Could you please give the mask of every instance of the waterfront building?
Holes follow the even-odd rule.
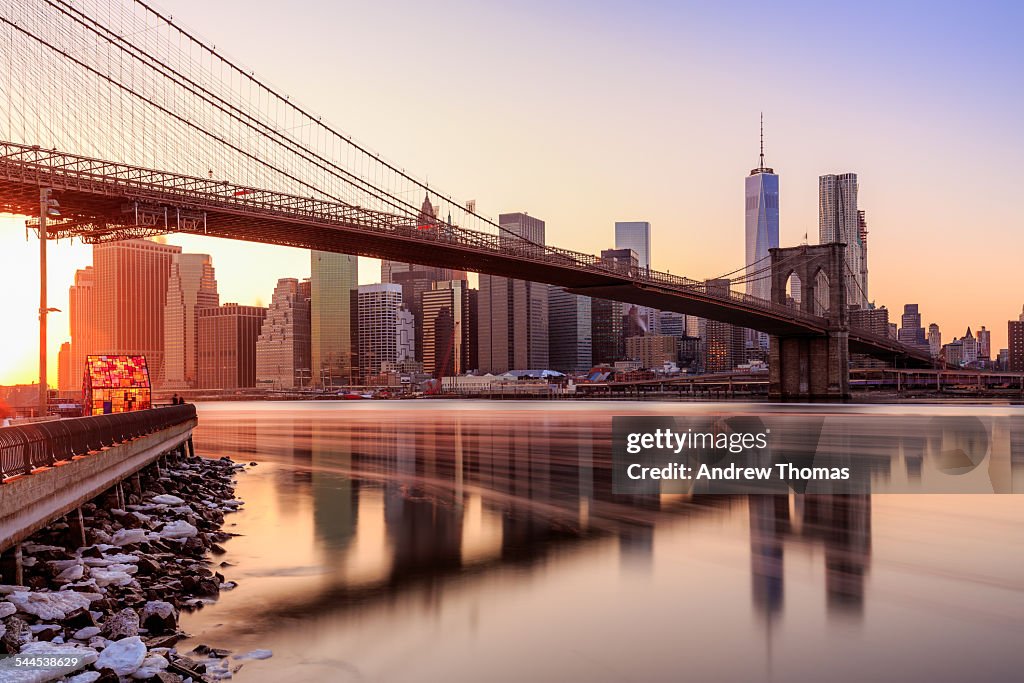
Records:
[[[687,335],[687,317],[685,314],[669,311],[660,311],[658,314],[658,330],[659,334],[680,338]]]
[[[962,363],[966,365],[972,364],[978,361],[978,345],[977,340],[973,334],[971,328],[968,327],[965,335],[961,338],[962,346]]]
[[[58,381],[57,388],[61,391],[71,391],[81,388],[81,376],[77,380],[78,387],[75,386],[75,382],[71,360],[71,342],[63,342],[60,347],[58,355]]]
[[[996,360],[996,370],[1001,371],[1005,371],[1009,370],[1010,363],[1009,358],[1009,348],[1004,348],[999,350]]]
[[[591,299],[591,324],[592,358],[594,364],[611,364],[625,356],[624,333],[628,319],[628,305],[622,302],[603,299]],[[638,256],[631,248],[602,250],[600,260],[602,265],[624,273],[634,273],[638,267]]]
[[[548,311],[549,285],[495,276],[479,274],[479,369],[493,374],[502,373],[515,369],[544,368],[549,366]],[[543,245],[545,240],[545,222],[520,212],[499,214],[499,242],[506,247]]]
[[[423,325],[423,372],[438,378],[458,374],[463,374],[469,370],[470,344],[470,306],[468,281],[461,280],[434,282],[431,290],[423,293],[422,305]]]
[[[564,288],[551,286],[549,296],[549,352],[550,368],[565,373],[586,372],[593,364],[592,331],[592,298],[569,293]]]
[[[959,338],[943,346],[941,356],[945,363],[953,366],[958,367],[964,364],[963,353],[963,342]]]
[[[861,241],[860,216],[858,210],[858,181],[856,172],[855,173],[827,174],[819,177],[819,242],[823,244],[837,242],[846,244],[846,257],[847,301],[849,305],[858,305],[864,308],[868,303],[866,278],[865,249]]]
[[[614,227],[615,249],[631,249],[636,255],[638,267],[645,270],[650,268],[651,258],[651,223],[644,221],[616,221]]]
[[[198,313],[205,308],[215,308],[220,304],[212,258],[208,254],[179,253],[172,256],[171,267],[167,285],[166,303],[164,309],[164,386],[169,389],[181,389],[196,386],[198,378]]]
[[[130,239],[113,242],[93,244],[94,290],[94,324],[93,329],[95,352],[108,355],[145,356],[154,386],[161,386],[164,378],[165,330],[165,312],[168,284],[174,257],[181,254],[181,248],[147,239]]]
[[[667,363],[677,363],[679,359],[679,341],[676,337],[667,335],[647,335],[628,337],[625,342],[627,360],[636,360],[640,362],[642,368],[651,369],[660,369]]]
[[[1022,312],[1020,319],[1015,321],[1008,321],[1008,360],[1009,370],[1013,372],[1024,372],[1024,312]]]
[[[73,284],[69,289],[69,322],[71,342],[70,359],[72,385],[69,389],[81,389],[87,356],[98,352],[94,330],[95,318],[95,302],[94,295],[95,273],[93,266],[88,266],[75,272]]]
[[[384,362],[397,362],[401,360],[414,360],[413,315],[403,304],[401,286],[391,283],[360,285],[357,290],[358,344],[358,358],[361,381],[367,383],[381,373]]]
[[[204,307],[198,311],[197,382],[199,389],[230,389],[251,388],[256,386],[256,355],[257,343],[267,312],[266,308],[254,306],[245,306],[234,303],[227,303],[219,307]]]
[[[306,280],[301,282],[294,278],[283,278],[278,280],[263,322],[256,346],[256,386],[271,389],[286,389],[308,387],[311,380],[311,365],[310,282]]]
[[[941,338],[941,332],[939,326],[935,323],[931,323],[928,328],[928,333],[927,338],[930,352],[933,357],[938,357],[942,347]]]
[[[702,319],[703,327],[699,336],[702,341],[701,365],[706,373],[728,372],[740,364],[747,362],[747,331],[730,323],[707,319]],[[715,294],[727,294],[731,285],[729,279],[712,279],[706,281],[707,292]]]
[[[353,384],[354,350],[352,301],[354,292],[358,286],[358,258],[353,255],[319,251],[310,251],[311,261],[310,296],[311,352],[312,384],[319,387]]]
[[[921,317],[918,304],[905,304],[903,313],[901,319],[901,326],[898,332],[898,338],[900,342],[909,345],[922,347],[928,344],[925,331],[921,324]]]
[[[982,326],[977,335],[978,359],[980,361],[986,362],[991,360],[991,331]]]

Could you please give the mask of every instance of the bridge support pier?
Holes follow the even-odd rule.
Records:
[[[770,341],[769,376],[769,396],[778,400],[844,400],[850,397],[849,378],[849,358],[846,332],[835,332],[826,336],[810,337],[804,336],[772,337]]]
[[[827,317],[828,325],[825,334],[776,336],[770,337],[769,396],[778,400],[844,400],[850,398],[849,379],[849,336],[846,282],[845,245],[841,243],[771,249],[771,296],[774,304],[794,305],[804,312]],[[786,287],[792,275],[800,282],[800,301],[794,304],[789,298]],[[815,291],[823,278],[827,293]]]

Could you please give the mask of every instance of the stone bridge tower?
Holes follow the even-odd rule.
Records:
[[[841,400],[849,397],[848,309],[844,274],[846,245],[841,243],[771,249],[771,301],[776,304],[787,305],[787,283],[791,275],[796,275],[801,285],[801,301],[796,305],[801,312],[825,316],[828,322],[826,334],[772,336],[770,342],[770,396],[777,399],[814,400]],[[819,281],[819,274],[823,274],[828,283],[828,311],[815,310],[816,291]]]

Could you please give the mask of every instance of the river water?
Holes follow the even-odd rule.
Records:
[[[1020,407],[892,406],[773,406],[766,404],[419,401],[200,403],[195,445],[201,455],[259,463],[238,476],[237,494],[247,502],[243,511],[229,517],[224,574],[240,584],[214,604],[181,619],[193,637],[179,646],[183,651],[198,643],[240,651],[272,649],[272,659],[245,662],[236,681],[372,681],[1024,681],[1024,495],[948,494],[614,495],[609,474],[611,418],[616,415],[782,415],[798,433],[802,421],[821,417],[863,426],[871,447],[853,441],[871,460],[877,489],[887,481],[923,481],[952,454],[974,460],[973,451],[1024,463],[1024,414]],[[929,420],[937,416],[979,420],[981,432],[942,437]],[[1019,476],[991,477],[978,490],[1021,490]]]

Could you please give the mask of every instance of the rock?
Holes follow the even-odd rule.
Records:
[[[98,567],[91,570],[91,576],[98,586],[103,587],[112,585],[119,586],[125,586],[131,583],[132,579],[131,575],[125,571]]]
[[[111,640],[119,641],[121,639],[134,637],[138,635],[140,623],[139,616],[133,609],[125,608],[105,621],[102,632],[104,636]]]
[[[171,539],[190,538],[196,536],[198,529],[194,526],[183,520],[175,520],[165,525],[159,533],[161,537]]]
[[[89,627],[81,628],[72,635],[74,639],[88,642],[92,638],[100,634],[101,630],[98,626],[90,626]]]
[[[65,583],[77,581],[83,578],[84,572],[84,566],[76,563],[60,572],[55,578],[56,581],[60,583]]]
[[[142,529],[123,529],[116,532],[111,539],[111,544],[118,546],[131,545],[143,543],[147,541],[146,531]]]
[[[149,637],[144,640],[148,648],[152,649],[157,648],[173,648],[185,635],[178,633],[174,633],[166,635]]]
[[[103,555],[99,548],[94,545],[85,548],[81,551],[81,555],[84,559],[86,557],[101,558]]]
[[[149,557],[144,556],[139,558],[137,566],[138,568],[139,574],[147,576],[152,575],[158,575],[162,569],[162,565],[154,559]]]
[[[12,615],[17,611],[17,607],[14,604],[7,601],[2,601],[4,602],[0,602],[0,619],[2,619]]]
[[[0,652],[7,654],[14,654],[19,652],[23,644],[29,641],[31,637],[31,632],[25,621],[16,616],[12,616],[7,619],[5,623],[5,632],[0,638]]]
[[[63,628],[59,625],[55,624],[43,624],[30,627],[30,630],[38,641],[52,641],[63,632]]]
[[[98,669],[108,668],[120,676],[129,676],[136,672],[142,665],[147,653],[146,646],[139,637],[135,635],[121,639],[108,645],[99,655],[94,665]]]
[[[75,675],[67,679],[67,683],[96,683],[100,678],[102,674],[97,671],[87,671]]]
[[[8,596],[8,600],[16,606],[18,610],[27,614],[31,614],[45,620],[63,620],[67,614],[76,610],[89,607],[93,599],[99,599],[100,595],[71,591],[61,591],[56,593],[34,592],[15,592]]]
[[[30,642],[23,647],[20,654],[30,657],[37,658],[48,664],[52,662],[53,665],[36,667],[28,670],[29,676],[14,678],[10,680],[28,683],[41,683],[61,679],[66,675],[73,673],[97,661],[98,657],[95,650],[77,645],[57,644],[46,642]]]
[[[85,609],[79,609],[68,613],[63,621],[65,626],[72,628],[85,628],[95,626],[96,622],[94,617],[90,611]]]
[[[186,502],[184,499],[170,494],[163,494],[155,496],[151,499],[153,503],[174,506],[180,506]]]
[[[248,659],[255,660],[262,660],[270,658],[274,655],[270,649],[258,649],[250,652],[235,656],[234,659],[239,660],[244,660]]]
[[[210,648],[204,644],[197,644],[191,651],[192,654],[202,655],[206,655],[210,653]]]
[[[208,653],[209,657],[216,659],[222,659],[226,658],[230,655],[230,651],[225,649],[215,648],[210,648]]]
[[[177,627],[177,614],[173,605],[164,601],[149,601],[144,606],[141,613],[142,626],[150,633],[156,635],[161,635],[174,632]]]
[[[151,678],[149,683],[181,683],[185,680],[180,675],[166,671],[160,671],[152,678]]]
[[[133,678],[141,680],[149,680],[168,667],[168,662],[166,658],[160,655],[148,655],[143,661],[142,665],[137,671],[132,674]]]

